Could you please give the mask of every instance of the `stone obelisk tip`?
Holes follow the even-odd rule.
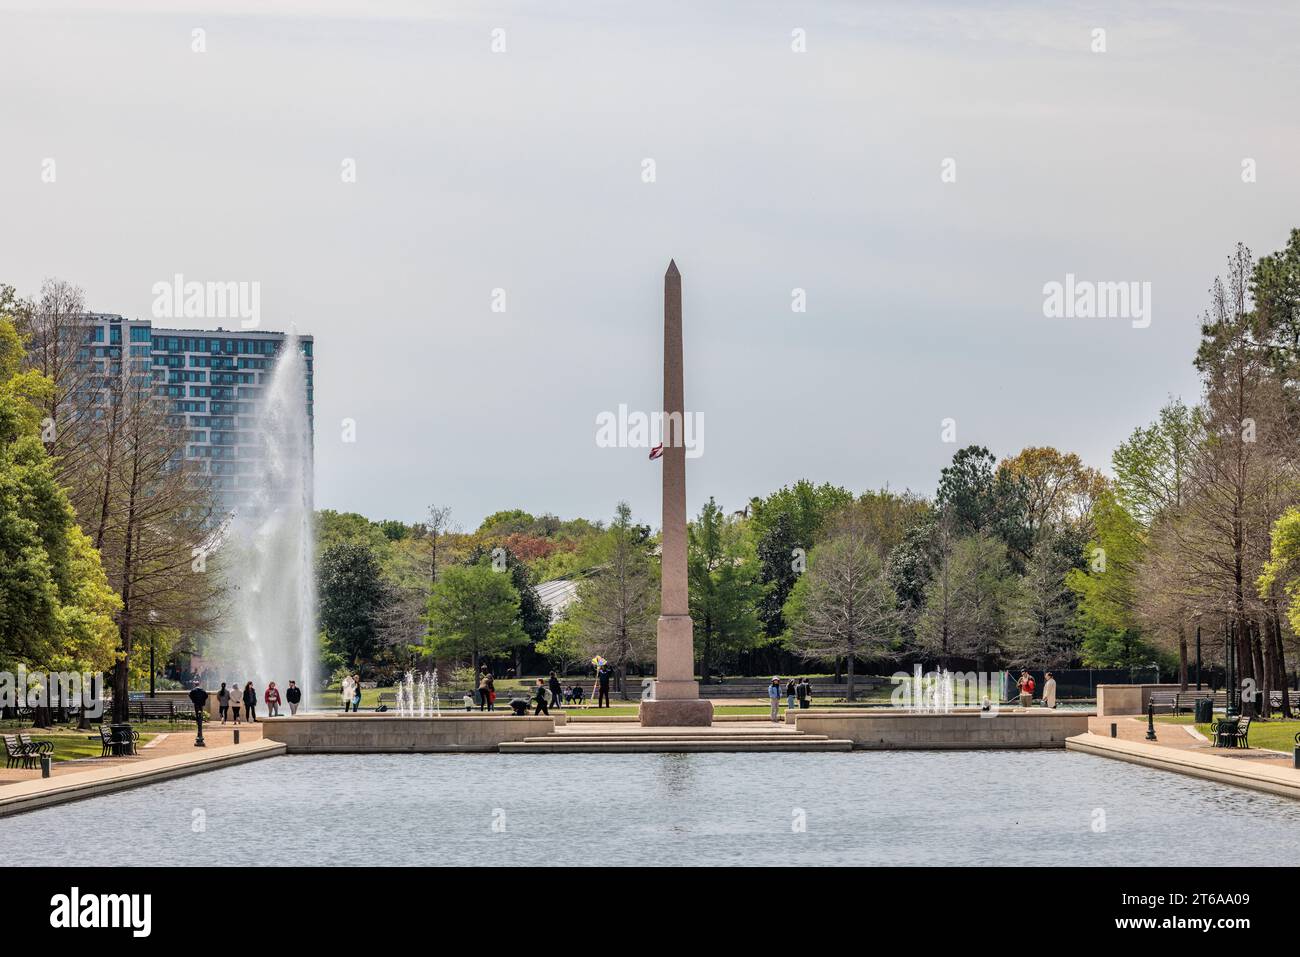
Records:
[[[680,273],[675,263],[671,258],[665,275],[668,277],[680,277]]]

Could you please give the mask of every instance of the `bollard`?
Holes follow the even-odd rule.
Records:
[[[240,733],[239,729],[235,729],[233,733],[233,742],[236,746],[240,743]]]
[[[49,778],[51,774],[51,755],[47,753],[42,753],[40,757],[41,769],[42,778]],[[1296,753],[1300,754],[1300,748],[1298,748]],[[1300,767],[1300,763],[1296,766]]]
[[[1117,723],[1112,722],[1110,726],[1111,736],[1113,738],[1117,738]]]
[[[1157,740],[1156,733],[1154,727],[1154,704],[1150,703],[1148,709],[1148,728],[1146,736],[1146,740],[1153,741]]]

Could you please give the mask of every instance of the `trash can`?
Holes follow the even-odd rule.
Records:
[[[1213,720],[1213,699],[1208,697],[1196,699],[1194,709],[1196,723],[1211,723]]]

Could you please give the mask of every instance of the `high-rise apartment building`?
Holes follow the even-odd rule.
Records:
[[[286,333],[260,330],[225,330],[171,329],[154,326],[151,320],[134,320],[111,314],[90,314],[85,356],[96,376],[150,378],[177,424],[183,424],[187,433],[184,457],[201,465],[224,505],[236,506],[263,481],[262,445],[257,434],[256,414],[259,400],[272,374],[278,357],[289,337]],[[298,336],[306,368],[305,400],[309,424],[313,419],[313,336]]]

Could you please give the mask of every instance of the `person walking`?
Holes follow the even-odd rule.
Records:
[[[779,722],[779,702],[781,694],[781,684],[779,676],[774,676],[771,681],[768,687],[768,693],[770,701],[770,718],[773,723]]]
[[[301,690],[296,684],[295,680],[290,680],[288,687],[285,692],[285,697],[289,707],[291,716],[296,715],[301,701]]]
[[[230,690],[230,707],[233,719],[233,723],[237,726],[240,722],[240,713],[242,702],[240,687],[237,682],[232,682]]]
[[[549,688],[551,695],[551,703],[555,706],[560,708],[563,704],[564,695],[562,686],[554,670],[551,670],[549,677]]]
[[[222,682],[217,695],[218,706],[222,725],[226,724],[230,708],[230,704],[231,694],[226,682]]]
[[[1043,703],[1045,707],[1055,709],[1057,705],[1056,692],[1056,682],[1052,672],[1047,672],[1045,676],[1045,682],[1043,692]]]
[[[349,711],[353,697],[354,683],[350,673],[343,678],[341,689],[341,694],[343,709],[346,714]]]
[[[606,665],[601,665],[597,672],[598,686],[598,703],[597,707],[610,707],[609,697],[610,679],[610,668]]]
[[[800,709],[806,709],[810,707],[811,697],[811,686],[808,678],[804,676],[796,686],[796,695]]]
[[[264,693],[264,697],[267,707],[268,717],[279,717],[279,706],[281,702],[281,695],[274,681],[268,683],[267,687]]]
[[[256,721],[256,715],[257,695],[252,681],[248,681],[243,692],[243,699],[247,721]]]
[[[796,708],[797,686],[796,680],[792,677],[789,681],[786,687],[787,710],[792,710]]]
[[[550,696],[550,690],[544,680],[539,677],[536,681],[536,685],[534,697],[535,705],[534,716],[541,714],[549,715],[547,701]]]

